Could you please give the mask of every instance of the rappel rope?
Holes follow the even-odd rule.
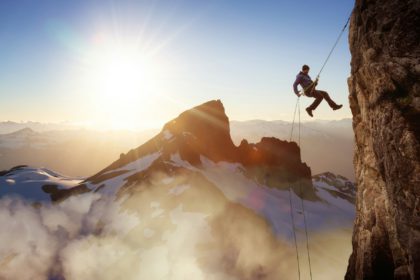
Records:
[[[315,88],[316,84],[315,84],[319,79],[320,75],[324,69],[332,54],[345,31],[350,21],[351,15],[350,15],[347,20],[345,24],[329,53],[316,77],[315,81],[308,87],[304,89],[301,94],[304,95],[307,90],[311,87]],[[300,262],[298,249],[296,232],[295,225],[295,220],[293,210],[291,187],[289,187],[289,195],[290,211],[292,223],[293,236],[294,240],[296,253],[298,273],[298,279],[301,280]],[[303,197],[300,197],[303,217],[306,242],[307,255],[309,268],[310,279],[312,280],[312,271],[310,254],[309,239],[305,210]],[[301,129],[300,106],[300,96],[298,96],[294,111],[293,116],[292,126],[290,136],[290,142],[292,140],[296,116],[296,112],[298,112],[298,146],[301,147],[300,137],[301,135]],[[303,194],[301,189],[301,185],[299,181],[299,191],[301,195]]]
[[[289,187],[289,196],[290,212],[292,224],[292,230],[294,242],[295,247],[297,264],[298,274],[298,278],[299,280],[301,279],[300,266],[299,253],[298,249],[296,232],[295,227],[295,222],[293,209],[294,209],[292,202],[291,187]],[[296,111],[299,104],[299,98],[298,98],[295,106],[291,131],[289,142],[291,142],[293,135],[294,123],[295,121]]]
[[[339,35],[328,55],[317,76],[316,75],[316,79],[319,79],[320,75],[327,63],[332,54],[341,38],[346,29],[351,18],[351,15],[350,15],[347,20],[343,28],[339,34]]]
[[[299,191],[302,197],[300,198],[302,210],[304,221],[304,225],[306,241],[307,256],[308,260],[309,267],[310,279],[312,280],[312,271],[310,253],[309,245],[309,241],[306,217],[302,189],[301,183],[300,181],[298,185],[299,187]],[[301,147],[301,143],[300,139],[301,137],[301,122],[300,105],[299,98],[298,100],[298,143],[299,147]]]
[[[301,279],[300,264],[299,254],[298,249],[296,232],[295,225],[295,221],[294,217],[292,200],[291,187],[289,187],[289,195],[290,211],[292,223],[293,236],[294,240],[296,253],[298,273],[298,279]],[[308,261],[309,267],[310,279],[312,279],[312,272],[310,256],[309,241],[307,226],[306,217],[303,198],[301,197],[302,212],[304,220],[304,226],[306,241],[306,245]],[[293,136],[293,132],[296,116],[296,112],[298,112],[298,142],[299,148],[301,145],[300,139],[301,133],[301,129],[300,106],[300,100],[298,97],[295,107],[293,118],[291,133],[289,142],[291,141]],[[301,185],[299,181],[299,191],[302,195]]]

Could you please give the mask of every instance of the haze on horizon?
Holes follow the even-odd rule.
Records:
[[[302,64],[309,64],[314,78],[352,9],[353,1],[320,1],[314,2],[268,1],[263,4],[252,1],[105,1],[76,1],[1,1],[0,6],[0,99],[0,121],[33,121],[55,123],[66,122],[112,129],[117,128],[143,129],[158,128],[184,110],[211,99],[221,99],[231,120],[265,119],[270,120],[291,120],[296,99],[292,89],[292,83]],[[315,112],[316,119],[341,119],[350,117],[347,82],[350,70],[350,57],[346,32],[321,77],[318,88],[327,90],[344,108],[339,111],[332,111],[323,103]],[[306,106],[313,100],[304,98],[301,106]],[[303,113],[303,120],[310,119]]]

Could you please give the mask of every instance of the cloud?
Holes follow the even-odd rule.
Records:
[[[296,279],[297,269],[294,247],[287,241],[275,236],[269,224],[251,210],[227,200],[219,190],[198,174],[184,176],[176,176],[171,180],[163,180],[162,176],[156,175],[147,183],[123,190],[118,199],[94,193],[87,193],[72,197],[58,204],[36,207],[18,198],[4,198],[0,200],[0,279],[198,279],[223,280],[232,279]],[[345,232],[343,240],[339,237],[341,233],[333,232],[317,236],[313,241],[323,248],[316,247],[314,259],[327,254],[329,243],[336,247],[350,234]],[[328,268],[314,268],[320,277],[313,279],[336,279],[337,274],[344,275],[342,269],[332,273]],[[325,257],[329,261],[334,261],[335,256],[345,257],[336,250],[336,255]],[[313,261],[317,266],[325,266],[325,261]],[[328,243],[334,235],[336,242]]]
[[[0,238],[1,242],[0,249],[0,279],[44,279],[53,264],[58,245],[58,239],[43,222],[39,210],[35,209],[19,199],[7,198],[0,199],[0,225],[1,223]]]

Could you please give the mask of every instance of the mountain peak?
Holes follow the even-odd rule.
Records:
[[[153,170],[161,170],[169,162],[175,157],[193,166],[200,167],[203,161],[209,160],[215,163],[220,162],[238,163],[255,173],[253,176],[258,176],[265,181],[267,176],[261,176],[259,169],[269,169],[273,176],[285,181],[292,181],[304,178],[310,180],[311,176],[310,168],[301,161],[300,150],[299,146],[294,142],[283,141],[273,137],[269,138],[265,137],[255,144],[249,143],[244,139],[239,146],[235,146],[231,138],[229,121],[221,100],[213,100],[195,107],[182,113],[176,118],[165,124],[161,132],[150,140],[139,147],[125,154],[121,154],[120,158],[102,171],[87,180],[98,182],[119,174],[129,165],[139,160],[151,157],[157,163]]]
[[[228,157],[233,156],[235,147],[230,135],[229,119],[225,113],[224,106],[220,100],[212,100],[181,113],[177,118],[167,123],[163,129],[163,133],[173,135],[177,140],[178,147],[182,151],[187,149],[192,151],[197,154],[201,154],[206,156],[215,161],[219,161]],[[194,161],[200,160],[197,157],[196,160],[192,159]]]
[[[14,132],[10,133],[9,135],[17,136],[18,135],[23,135],[28,136],[34,134],[36,134],[36,132],[32,129],[30,127],[27,127],[23,128]]]
[[[195,107],[182,113],[175,119],[169,122],[164,126],[164,130],[169,129],[170,131],[175,133],[180,131],[201,134],[203,128],[209,128],[213,130],[229,133],[229,120],[225,113],[224,106],[220,100],[213,100]]]

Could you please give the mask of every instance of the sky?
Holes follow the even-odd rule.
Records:
[[[70,122],[105,129],[123,128],[134,129],[158,128],[185,110],[210,100],[221,99],[230,120],[292,120],[296,99],[291,86],[303,63],[311,66],[310,76],[315,77],[351,12],[354,2],[349,0],[289,1],[212,0],[204,1],[191,0],[99,1],[74,0],[70,1],[52,0],[0,0],[0,121]],[[328,91],[335,101],[344,105],[340,111],[332,111],[324,101],[314,113],[316,119],[339,119],[351,117],[348,101],[347,79],[350,72],[350,53],[348,47],[348,29],[346,31],[320,77],[318,88]],[[302,120],[310,120],[304,110],[314,99],[301,97]]]

